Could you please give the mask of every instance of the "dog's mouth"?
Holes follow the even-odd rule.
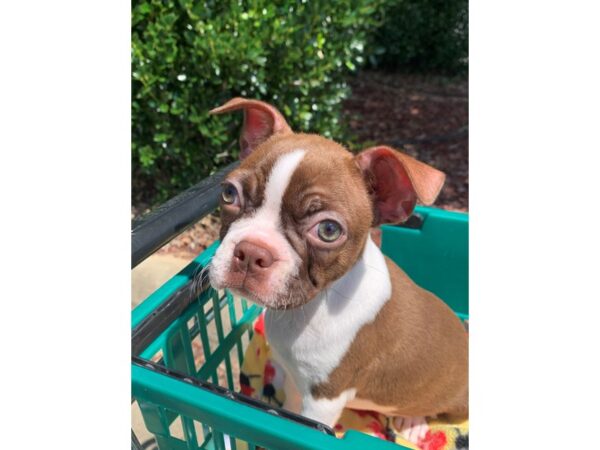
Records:
[[[262,299],[256,295],[248,289],[242,286],[243,287],[230,287],[228,288],[230,292],[239,297],[243,297],[243,298],[252,302],[260,306],[266,307],[270,307],[270,305]]]
[[[211,284],[214,289],[227,289],[236,296],[243,298],[262,307],[272,308],[275,307],[271,301],[263,295],[258,294],[245,280],[240,280],[236,283],[224,281],[225,282],[217,282],[211,279]]]
[[[211,286],[216,290],[227,289],[237,297],[241,297],[259,306],[278,310],[293,309],[305,303],[301,295],[304,291],[298,286],[297,277],[288,276],[286,280],[280,278],[282,270],[273,270],[269,273],[265,272],[251,273],[244,270],[240,270],[233,263],[227,270],[221,266],[209,271],[209,278]]]
[[[234,295],[245,299],[259,306],[275,310],[280,310],[293,309],[300,306],[300,304],[296,302],[288,295],[273,295],[266,298],[256,293],[250,288],[244,285],[240,286],[220,286],[221,289],[226,288]]]

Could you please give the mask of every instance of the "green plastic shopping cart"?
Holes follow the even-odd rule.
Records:
[[[218,245],[217,241],[132,311],[132,400],[138,403],[147,429],[154,437],[154,444],[161,449],[199,449],[234,450],[262,448],[271,449],[386,449],[397,450],[404,447],[354,431],[349,431],[339,440],[329,427],[240,394],[238,376],[245,350],[253,331],[252,325],[262,310],[256,305],[235,299],[227,292],[217,292],[211,289],[206,280],[206,268]],[[382,226],[383,251],[408,273],[415,282],[439,296],[463,319],[468,318],[468,214],[418,206],[414,214],[404,226]],[[221,180],[236,164],[224,169],[166,203],[147,216],[134,222],[132,230],[132,266],[136,265],[186,228],[217,207]],[[144,449],[132,431],[132,449]],[[173,433],[173,425],[178,422],[180,433]]]

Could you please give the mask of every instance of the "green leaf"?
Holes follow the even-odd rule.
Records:
[[[158,134],[154,134],[153,141],[159,143],[165,142],[168,138],[168,135],[165,133],[156,133]]]

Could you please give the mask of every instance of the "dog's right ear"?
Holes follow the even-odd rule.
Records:
[[[244,159],[262,143],[274,134],[283,133],[291,133],[291,130],[284,118],[278,110],[270,104],[257,100],[253,100],[237,97],[230,100],[225,104],[210,111],[209,114],[220,114],[242,109],[244,113],[244,121],[240,138],[240,159]]]

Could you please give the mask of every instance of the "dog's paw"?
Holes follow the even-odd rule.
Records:
[[[416,417],[401,417],[399,416],[394,418],[394,426],[400,435],[405,439],[417,445],[426,435],[429,428],[425,418],[420,416]]]

